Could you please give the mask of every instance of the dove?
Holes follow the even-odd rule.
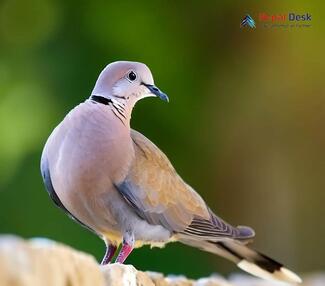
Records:
[[[102,261],[103,265],[110,263],[120,245],[120,250],[116,258],[115,263],[123,263],[133,249],[146,245],[162,247],[167,243],[177,241],[223,257],[237,264],[239,268],[260,278],[280,280],[293,283],[301,282],[299,276],[274,260],[248,246],[255,235],[253,228],[242,226],[233,226],[216,215],[197,192],[180,177],[165,154],[153,143],[143,135],[130,127],[130,121],[133,108],[138,101],[147,97],[156,97],[168,102],[168,96],[155,85],[151,71],[145,64],[137,62],[117,61],[107,65],[99,76],[89,98],[72,109],[50,135],[44,147],[41,158],[41,172],[47,192],[54,203],[76,221],[102,238],[106,245],[106,251]]]

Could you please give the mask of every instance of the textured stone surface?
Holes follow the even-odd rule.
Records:
[[[196,286],[230,286],[234,285],[230,283],[225,279],[220,276],[214,275],[213,276],[205,278],[202,278],[196,281],[197,282],[193,285]]]
[[[288,284],[265,281],[247,275],[239,274],[231,275],[227,280],[220,276],[216,275],[209,277],[199,279],[195,281],[182,276],[164,276],[163,274],[154,272],[144,272],[136,270],[132,265],[113,264],[104,266],[99,266],[95,259],[89,255],[73,249],[67,246],[45,239],[36,239],[26,240],[13,236],[0,236],[0,286],[92,286],[274,286],[286,285]],[[319,273],[303,277],[303,286],[325,286],[325,274]]]
[[[147,274],[141,271],[137,271],[132,265],[114,264],[110,264],[112,265],[101,266],[101,270],[104,275],[105,280],[107,286],[142,286],[140,285],[147,286],[156,286]]]
[[[41,286],[45,285],[50,286],[72,286],[77,285],[81,286],[92,285],[105,286],[104,278],[95,260],[92,256],[73,250],[69,247],[44,239],[34,239],[29,241],[25,241],[16,237],[8,236],[2,236],[0,239],[0,286],[12,285],[17,286],[26,285]]]

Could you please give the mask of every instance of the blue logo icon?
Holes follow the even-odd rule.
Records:
[[[254,19],[249,15],[248,14],[242,19],[241,24],[240,26],[243,27],[247,26],[251,28],[256,28]]]

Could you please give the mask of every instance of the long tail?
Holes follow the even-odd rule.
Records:
[[[250,248],[244,244],[235,240],[227,239],[220,241],[201,241],[186,237],[182,237],[180,241],[184,243],[221,256],[233,261],[241,269],[255,276],[269,280],[275,280],[292,283],[301,283],[302,281],[299,276],[276,261]]]

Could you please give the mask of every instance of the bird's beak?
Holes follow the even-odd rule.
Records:
[[[154,85],[147,84],[143,83],[143,85],[144,85],[149,89],[150,93],[151,93],[156,96],[163,100],[164,101],[169,102],[169,100],[168,96],[164,93],[157,87]]]

